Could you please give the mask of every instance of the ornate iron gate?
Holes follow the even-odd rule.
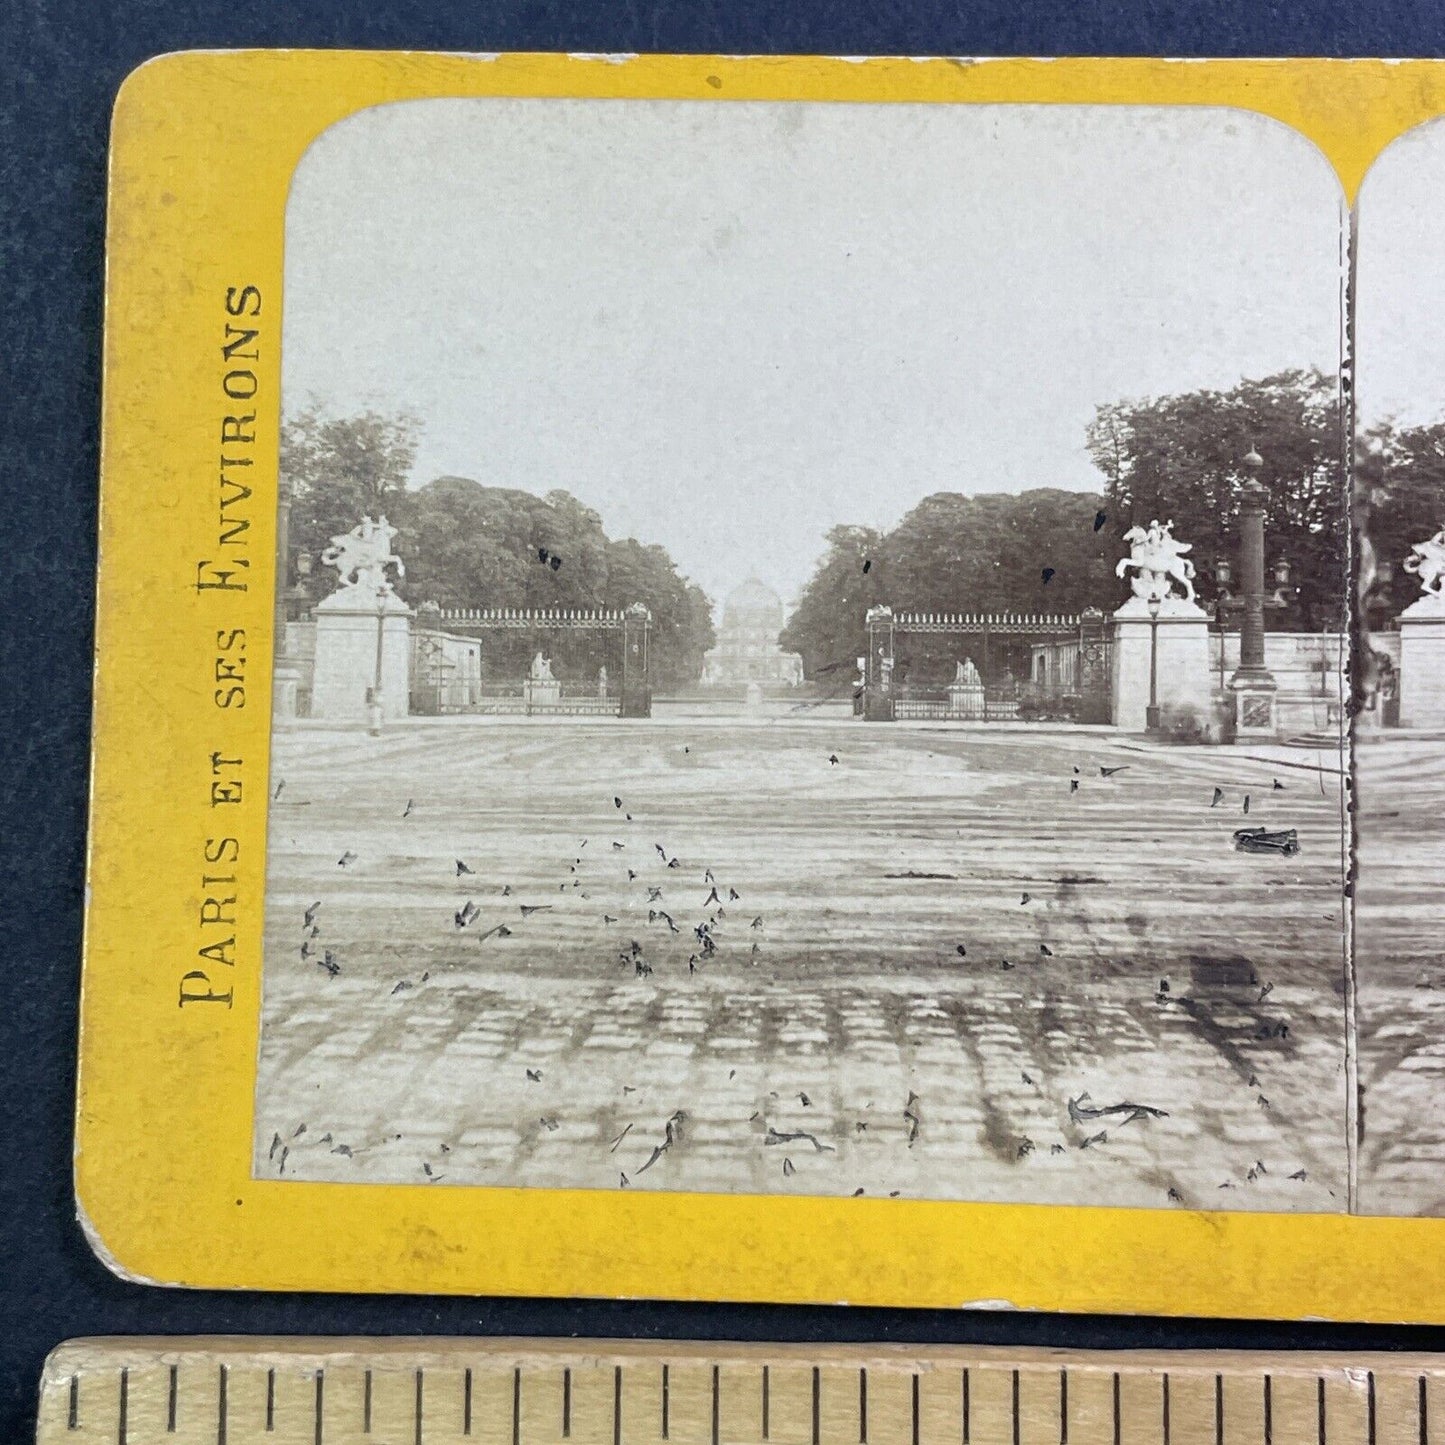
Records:
[[[865,659],[863,717],[874,722],[901,719],[975,720],[995,722],[1032,721],[1109,722],[1111,710],[1111,634],[1104,613],[1091,609],[1079,615],[921,613],[876,606],[867,613],[868,653]]]
[[[651,613],[639,602],[626,609],[418,609],[413,664],[413,712],[434,713],[647,717],[651,715],[650,660]]]

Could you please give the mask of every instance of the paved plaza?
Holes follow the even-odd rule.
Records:
[[[1440,886],[1445,874],[1445,841],[1439,824],[1445,805],[1445,776],[1440,765],[1445,738],[1423,735],[1369,733],[1361,736],[1357,748],[1356,860],[1358,869],[1355,952],[1359,991],[1360,1079],[1362,1090],[1359,1208],[1368,1213],[1445,1213],[1445,944],[1440,935]]]
[[[278,728],[275,741],[255,1170],[266,1177],[414,1183],[877,1195],[1171,1207],[1322,1211],[1346,1207],[1341,796],[1338,754],[1320,750],[1166,747],[1105,731],[870,725],[843,718],[756,721],[693,718],[664,721],[408,721],[375,740],[355,726]],[[1302,849],[1294,858],[1236,852],[1231,835],[1244,824],[1297,828]]]

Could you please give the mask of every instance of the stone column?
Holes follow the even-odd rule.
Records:
[[[1228,684],[1236,700],[1235,725],[1237,739],[1251,738],[1272,739],[1278,734],[1275,701],[1277,683],[1265,664],[1264,514],[1268,491],[1256,478],[1241,488],[1241,587],[1243,608],[1239,665]],[[1258,456],[1252,451],[1246,461]]]
[[[406,718],[409,708],[412,610],[390,590],[379,596],[360,586],[343,587],[323,600],[314,608],[316,632],[311,717],[334,721],[368,721],[368,702],[375,683],[379,648],[384,720]]]
[[[1441,727],[1445,722],[1445,596],[1427,591],[1400,615],[1397,622],[1400,634],[1399,701],[1399,724],[1404,727]]]
[[[1160,600],[1157,624],[1157,697],[1161,710],[1186,706],[1196,710],[1203,724],[1208,724],[1213,709],[1207,614],[1194,603],[1172,595]],[[1147,600],[1135,595],[1114,613],[1114,636],[1112,662],[1112,721],[1117,728],[1144,732],[1150,693],[1151,654],[1154,643],[1155,624],[1151,619]]]

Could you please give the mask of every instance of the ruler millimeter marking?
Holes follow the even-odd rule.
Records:
[[[939,1445],[1445,1445],[1445,1356],[1215,1352],[1087,1352],[975,1347],[733,1345],[710,1343],[420,1339],[82,1339],[59,1347],[45,1364],[39,1414],[38,1445],[562,1445]]]

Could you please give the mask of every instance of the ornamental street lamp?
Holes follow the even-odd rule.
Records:
[[[384,714],[383,679],[384,641],[387,602],[391,589],[384,583],[377,590],[377,625],[374,672],[374,682],[367,697],[368,732],[373,737],[381,737]]]
[[[1147,602],[1151,628],[1149,701],[1146,710],[1146,731],[1151,734],[1157,734],[1160,726],[1160,712],[1157,695],[1158,625],[1161,606],[1161,598],[1152,595]]]

